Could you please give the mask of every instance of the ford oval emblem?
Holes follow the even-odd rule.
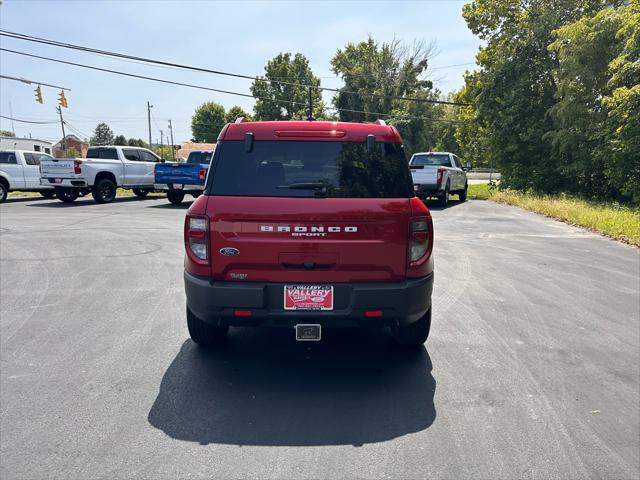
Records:
[[[239,255],[240,251],[238,249],[231,247],[224,247],[219,250],[219,251],[222,255],[229,256],[235,256]]]

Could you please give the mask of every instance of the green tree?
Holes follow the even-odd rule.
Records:
[[[251,115],[238,106],[233,106],[226,112],[225,117],[225,122],[230,123],[234,122],[238,117],[243,117],[245,121],[252,121],[253,119]]]
[[[114,138],[113,132],[110,128],[106,123],[99,123],[96,127],[93,135],[91,138],[91,144],[100,146],[101,145],[109,145],[113,144]]]
[[[193,141],[205,143],[215,143],[219,133],[225,123],[225,110],[223,106],[214,102],[206,102],[197,108],[192,118],[191,125]]]
[[[164,146],[155,148],[154,151],[159,157],[165,160],[170,161],[173,159],[171,146],[165,145]]]
[[[343,121],[373,121],[380,118],[395,126],[401,132],[408,154],[433,149],[438,142],[438,119],[443,113],[443,109],[438,109],[430,102],[439,98],[439,92],[434,89],[431,81],[422,79],[434,50],[434,45],[415,41],[410,47],[396,40],[380,44],[370,37],[365,41],[347,44],[344,48],[337,51],[331,61],[332,71],[343,80],[344,84],[333,100],[334,106],[339,109],[338,118]],[[419,101],[398,100],[404,96],[419,99]]]
[[[264,78],[256,79],[251,86],[251,93],[256,99],[254,109],[256,120],[277,120],[306,119],[308,115],[309,90],[302,85],[320,86],[320,79],[314,76],[309,66],[309,62],[304,55],[297,53],[292,57],[292,53],[280,53],[266,64]],[[311,94],[313,106],[313,113],[315,118],[324,118],[323,112],[325,107],[320,90],[312,87]],[[263,80],[264,79],[281,81],[286,83],[276,83]]]
[[[432,91],[432,81],[419,79],[425,73],[434,49],[433,45],[417,42],[409,47],[396,40],[389,43],[378,44],[371,36],[367,40],[356,44],[350,43],[336,52],[331,61],[332,71],[343,79],[344,85],[333,99],[335,107],[342,109],[339,114],[340,119],[346,121],[372,121],[378,118],[376,112],[388,114],[393,110],[406,111],[410,102],[397,103],[391,96],[405,96],[416,93],[437,98],[437,93]],[[416,110],[420,110],[429,104],[420,103]],[[368,113],[360,113],[348,110],[364,111]]]
[[[0,130],[0,136],[10,137],[14,137],[16,136],[14,132],[6,130]]]
[[[124,135],[119,135],[114,138],[113,143],[114,145],[123,146],[127,146],[128,144],[126,137],[122,136]]]
[[[552,31],[602,8],[609,3],[601,0],[475,0],[463,7],[463,15],[471,31],[479,36],[484,44],[476,58],[480,68],[471,79],[474,83],[475,118],[479,125],[478,131],[486,132],[486,145],[495,156],[502,173],[501,183],[509,187],[553,192],[570,188],[574,180],[564,175],[550,136],[555,127],[548,115],[556,100],[556,80],[552,72],[558,65],[557,55],[546,47],[554,40]]]
[[[148,149],[150,147],[148,143],[141,139],[129,138],[131,139],[128,139],[126,144],[129,146],[134,146]]]
[[[76,158],[80,157],[80,153],[73,147],[70,147],[66,149],[65,156],[68,158]]]

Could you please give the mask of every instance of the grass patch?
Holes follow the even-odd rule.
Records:
[[[469,198],[476,199],[485,199],[522,208],[559,220],[572,225],[583,227],[615,239],[623,241],[636,246],[640,246],[640,209],[621,205],[615,202],[598,202],[590,201],[565,195],[538,195],[530,193],[523,193],[510,190],[499,190],[488,185],[469,185]]]
[[[467,194],[469,199],[480,200],[488,200],[491,195],[492,190],[489,184],[468,184],[468,190]]]

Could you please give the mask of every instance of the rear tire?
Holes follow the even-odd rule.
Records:
[[[45,198],[46,199],[50,199],[54,198],[55,194],[55,192],[52,188],[51,190],[42,190],[39,192],[41,196]]]
[[[56,195],[58,199],[65,203],[71,203],[75,201],[78,197],[79,193],[77,189],[64,187],[56,188]]]
[[[464,190],[459,193],[459,199],[461,202],[465,202],[467,200],[468,184],[465,183],[465,185]]]
[[[4,183],[0,183],[0,203],[4,203],[6,200],[8,196],[8,189],[5,185]]]
[[[429,308],[425,315],[418,320],[410,324],[396,327],[394,330],[394,337],[397,343],[406,347],[419,347],[423,345],[427,339],[429,335],[431,323],[431,308]]]
[[[92,195],[95,201],[100,204],[107,203],[111,203],[116,197],[116,187],[115,183],[111,180],[107,178],[100,178],[94,185],[92,191]]]
[[[183,201],[184,197],[184,193],[179,191],[173,190],[168,190],[167,193],[167,197],[170,203],[174,205],[178,205]]]
[[[223,343],[227,336],[229,327],[227,326],[217,326],[206,323],[200,319],[187,307],[186,311],[187,315],[187,324],[189,333],[192,340],[199,345],[203,347],[211,347]]]
[[[133,193],[139,198],[143,198],[147,197],[150,192],[149,190],[143,189],[132,189]]]
[[[439,206],[445,207],[448,205],[450,189],[450,186],[447,182],[443,195],[439,198],[438,203]]]

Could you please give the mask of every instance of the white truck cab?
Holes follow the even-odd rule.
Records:
[[[52,159],[41,163],[41,184],[54,187],[59,199],[65,202],[73,202],[78,196],[81,191],[91,191],[95,201],[99,203],[109,203],[115,199],[117,188],[132,189],[137,196],[143,198],[154,189],[154,173],[155,165],[162,161],[156,154],[145,148],[125,146],[101,146],[88,148],[87,158]]]
[[[416,196],[424,200],[431,197],[437,197],[441,206],[447,206],[450,194],[457,194],[462,202],[466,201],[468,184],[466,172],[468,168],[457,155],[447,152],[420,152],[413,155],[409,162]]]
[[[44,198],[51,198],[56,194],[52,186],[45,185],[41,185],[40,180],[40,161],[45,160],[54,159],[49,155],[41,152],[20,150],[0,150],[0,203],[6,201],[9,191],[39,191]]]

